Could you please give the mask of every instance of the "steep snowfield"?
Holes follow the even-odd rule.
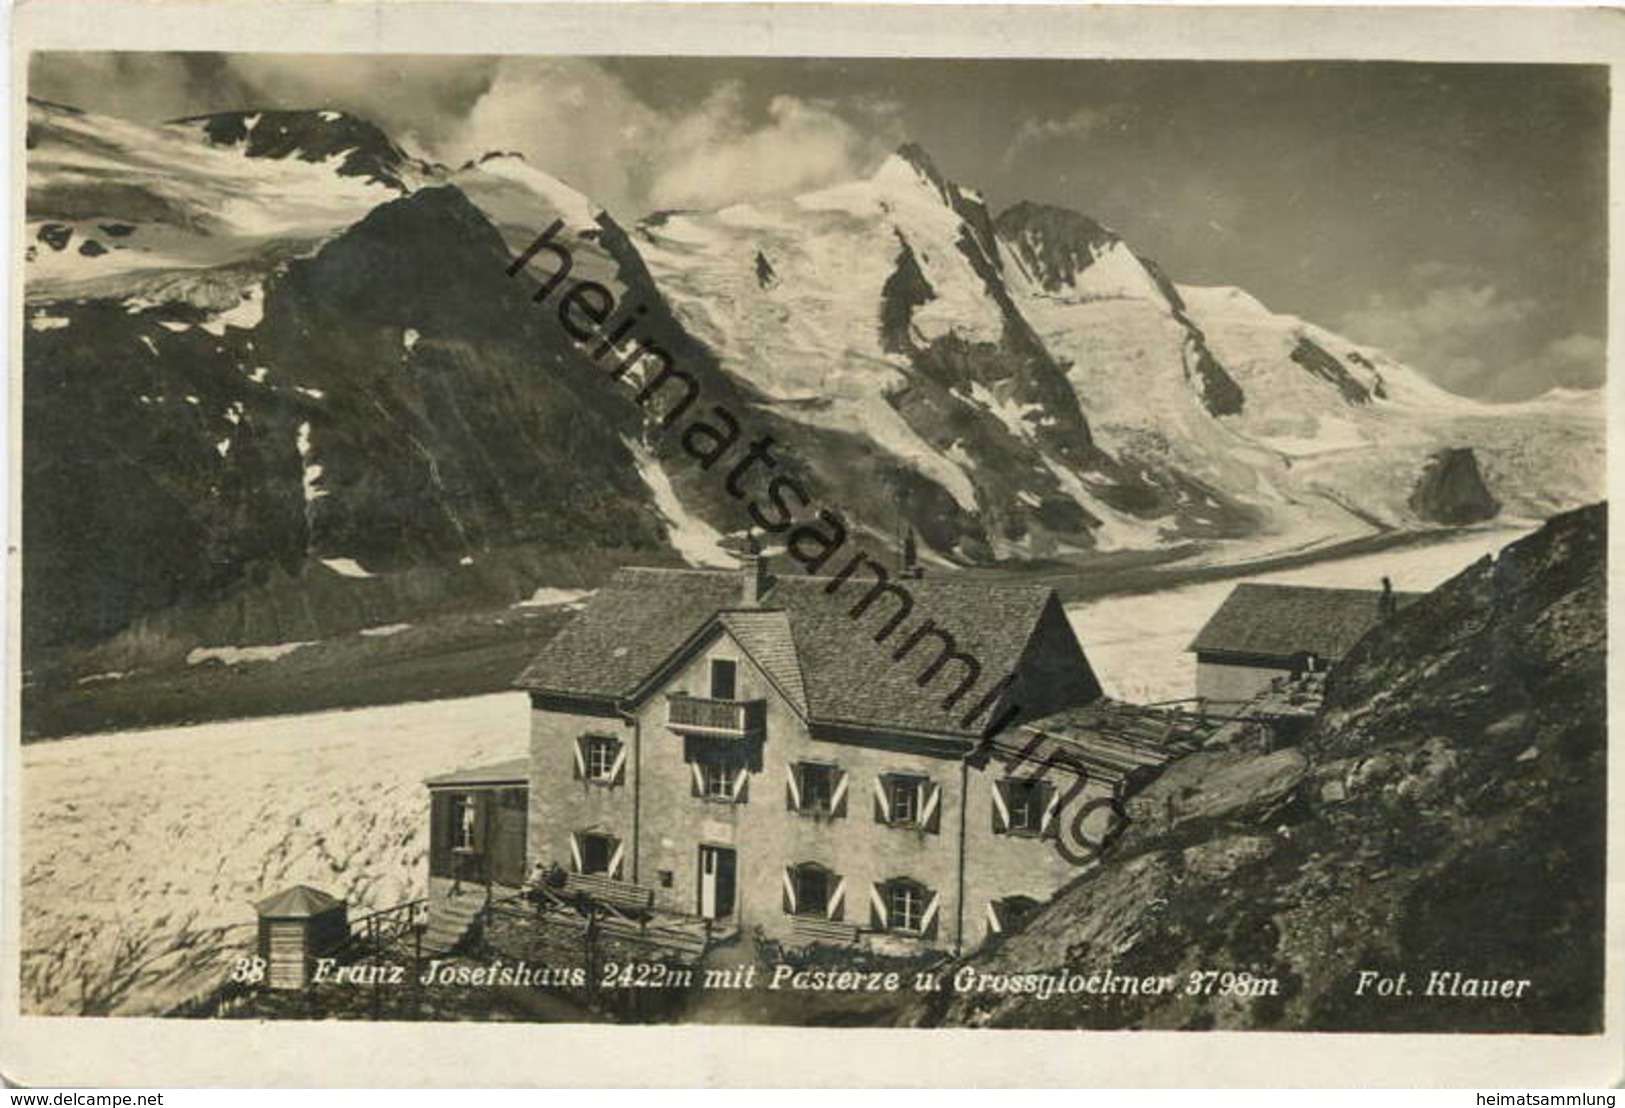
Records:
[[[254,903],[294,883],[309,884],[350,900],[352,916],[421,896],[426,878],[427,798],[421,779],[447,770],[519,757],[527,748],[527,702],[521,694],[503,694],[469,699],[78,738],[28,746],[22,752],[22,1009],[33,1014],[101,1012],[156,1014],[221,982],[234,958],[250,950],[254,934]]]
[[[1419,461],[1446,447],[1472,446],[1506,517],[1532,521],[1602,495],[1606,414],[1601,391],[1568,390],[1520,404],[1487,404],[1447,392],[1404,364],[1294,317],[1274,314],[1253,297],[1236,289],[1180,287],[1191,318],[1202,327],[1213,350],[1247,392],[1248,407],[1227,422],[1259,444],[1277,451],[1291,466],[1291,484],[1301,492],[1350,506],[1391,526],[1405,526],[1414,520],[1406,502],[1420,471]],[[1306,341],[1338,362],[1357,384],[1371,389],[1370,401],[1359,403],[1326,402],[1327,385],[1293,359],[1293,351]]]
[[[32,102],[28,107],[27,300],[34,301],[115,295],[161,300],[179,298],[207,308],[232,308],[257,269],[276,259],[305,252],[400,192],[384,184],[339,174],[340,154],[323,161],[248,157],[242,149],[211,146],[196,126],[180,124],[153,127]]]
[[[652,494],[657,512],[666,526],[669,544],[692,566],[727,568],[737,565],[737,558],[722,545],[723,536],[703,520],[693,515],[684,507],[663,467],[650,451],[635,440],[628,438],[623,440],[635,458],[640,476]]]
[[[957,243],[960,220],[910,162],[893,155],[874,176],[775,204],[737,205],[715,213],[681,213],[651,219],[639,226],[635,242],[650,272],[684,327],[717,354],[724,368],[763,396],[780,415],[811,426],[859,433],[945,489],[967,512],[977,509],[976,491],[964,460],[927,442],[886,398],[909,386],[909,360],[882,348],[878,313],[883,291],[906,241],[936,297],[912,317],[919,336],[928,340],[952,332],[972,341],[988,341],[999,334],[999,315]]]
[[[1234,580],[1197,583],[1148,594],[1112,596],[1067,606],[1068,618],[1108,696],[1146,704],[1195,696],[1195,658],[1183,651],[1238,582]],[[1532,528],[1497,527],[1476,531],[1429,544],[1328,561],[1248,577],[1247,581],[1348,588],[1378,588],[1385,574],[1399,591],[1427,592],[1483,557],[1516,540]]]

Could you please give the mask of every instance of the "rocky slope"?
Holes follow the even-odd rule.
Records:
[[[960,995],[915,1020],[977,1026],[1593,1032],[1601,1028],[1605,827],[1606,512],[1600,504],[1555,518],[1539,531],[1478,563],[1371,632],[1331,676],[1324,707],[1300,745],[1267,753],[1249,745],[1205,750],[1182,760],[1130,804],[1128,828],[1112,855],[971,964],[987,972],[1073,971],[1176,975],[1181,989],[1167,996],[1114,998]],[[1521,1000],[1424,995],[1434,971],[1532,982]],[[1184,995],[1190,973],[1206,970],[1243,972],[1280,982],[1274,995]],[[1407,975],[1408,995],[1356,994],[1361,970]]]
[[[1484,513],[1541,516],[1594,496],[1601,472],[1601,407],[1583,393],[1498,409],[1447,395],[1407,369],[1230,290],[1182,289],[1109,230],[1074,212],[1023,203],[995,217],[974,191],[947,180],[921,149],[903,148],[868,178],[776,203],[657,215],[627,226],[542,169],[498,151],[454,170],[414,158],[368,122],[336,111],[225,112],[152,128],[34,101],[29,104],[25,361],[25,639],[31,648],[78,647],[120,634],[131,643],[283,642],[478,599],[513,601],[542,584],[588,585],[616,560],[716,562],[749,522],[739,501],[683,453],[678,436],[653,434],[625,392],[527,295],[549,272],[539,262],[518,282],[503,276],[508,260],[556,218],[574,258],[572,277],[597,279],[638,316],[636,338],[655,342],[755,435],[774,435],[784,467],[876,550],[911,523],[929,561],[968,565],[1257,538],[1277,550]],[[1471,449],[1484,496],[1465,496],[1429,466],[1440,451]]]

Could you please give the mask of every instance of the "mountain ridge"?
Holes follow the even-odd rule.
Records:
[[[26,352],[32,433],[25,445],[25,515],[38,520],[47,502],[91,505],[89,528],[33,527],[54,584],[34,591],[71,610],[128,522],[99,489],[184,488],[171,538],[122,563],[89,625],[37,624],[30,641],[96,640],[172,608],[229,602],[273,565],[296,578],[347,564],[374,578],[417,574],[402,608],[427,601],[465,570],[539,543],[723,560],[750,520],[502,275],[503,266],[555,218],[568,230],[573,279],[592,279],[646,311],[640,326],[721,402],[794,447],[787,466],[883,549],[906,524],[938,565],[1017,563],[1125,550],[1222,549],[1232,539],[1287,549],[1431,523],[1411,499],[1440,450],[1470,450],[1487,495],[1507,514],[1534,517],[1583,500],[1600,481],[1601,422],[1582,395],[1501,409],[1450,395],[1386,357],[1231,292],[1179,286],[1109,229],[1070,209],[1019,203],[993,217],[980,195],[949,180],[919,146],[905,146],[868,177],[779,200],[620,222],[587,196],[521,157],[497,151],[453,169],[412,156],[364,119],[328,110],[219,112],[152,127],[30,101]],[[444,247],[407,265],[369,229],[381,214],[411,211],[407,232]],[[547,582],[495,574],[492,599]],[[520,481],[506,455],[544,463],[545,476]],[[477,273],[457,237],[486,243]],[[75,424],[86,390],[98,393],[89,426]],[[568,474],[578,460],[591,487],[614,490],[607,502]],[[416,441],[384,441],[380,428],[409,426]],[[635,509],[650,525],[632,527],[609,502]],[[582,512],[554,496],[574,487]],[[275,449],[244,446],[264,432]]]

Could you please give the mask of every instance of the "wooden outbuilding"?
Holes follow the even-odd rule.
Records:
[[[296,885],[262,901],[256,906],[259,922],[259,954],[266,963],[266,987],[281,989],[300,989],[310,982],[316,958],[329,953],[344,944],[350,936],[346,903],[310,886]]]
[[[1277,680],[1330,670],[1376,623],[1418,599],[1421,594],[1378,590],[1311,587],[1248,582],[1237,585],[1187,648],[1197,659],[1196,693],[1209,711],[1236,711],[1271,688]]]

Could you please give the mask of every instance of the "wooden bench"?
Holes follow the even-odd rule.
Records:
[[[654,888],[613,879],[600,874],[586,874],[572,873],[567,876],[566,888],[569,892],[583,894],[601,902],[623,910],[648,911],[652,908],[654,899]]]
[[[803,916],[795,916],[792,925],[792,933],[796,938],[841,945],[852,945],[857,942],[859,929],[854,925],[819,917]]]

